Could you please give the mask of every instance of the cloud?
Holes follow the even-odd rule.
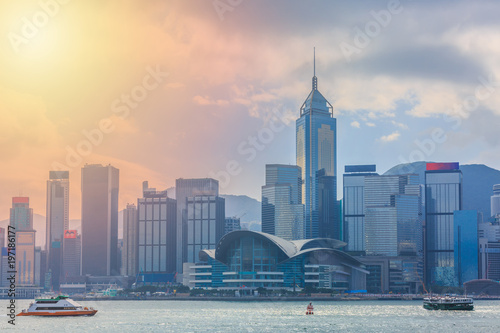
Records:
[[[406,124],[395,122],[397,121],[392,120],[391,122],[393,125],[402,129],[408,129],[408,126]]]
[[[360,123],[358,121],[354,121],[349,124],[353,127],[358,128],[360,128]]]
[[[383,136],[379,139],[383,142],[390,142],[398,140],[399,136],[400,138],[400,133],[397,131],[385,136]]]
[[[199,105],[211,105],[224,106],[229,105],[229,101],[220,99],[216,100],[213,100],[206,96],[204,97],[198,95],[193,98],[193,100],[194,102]]]
[[[369,127],[376,127],[376,125],[375,124],[370,122],[366,122],[365,125]]]

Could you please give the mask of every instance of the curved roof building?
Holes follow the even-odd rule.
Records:
[[[319,288],[327,288],[345,291],[366,289],[366,271],[364,265],[356,259],[339,250],[347,244],[335,239],[324,238],[290,241],[265,233],[246,230],[237,230],[229,233],[222,237],[214,250],[202,250],[199,254],[199,263],[185,263],[184,270],[190,273],[185,274],[184,284],[192,287],[234,289],[241,288],[254,288],[263,287],[271,289],[276,289],[312,286]]]

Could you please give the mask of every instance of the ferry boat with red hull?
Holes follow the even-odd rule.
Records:
[[[55,316],[53,317],[62,316],[94,316],[98,312],[90,306],[90,308],[82,306],[67,296],[60,296],[62,295],[48,299],[35,299],[35,302],[30,304],[30,308],[22,310],[17,316]]]

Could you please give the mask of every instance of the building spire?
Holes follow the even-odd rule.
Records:
[[[312,81],[312,88],[313,90],[317,90],[317,78],[315,72],[315,46],[313,49],[313,71],[314,75]]]

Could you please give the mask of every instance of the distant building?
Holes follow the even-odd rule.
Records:
[[[111,165],[106,166],[98,165],[85,165],[82,169],[82,183],[81,187],[82,195],[82,219],[81,223],[82,233],[82,275],[88,274],[96,276],[114,276],[119,275],[117,254],[118,248],[117,244],[118,230],[118,206],[119,184],[119,170]]]
[[[35,282],[35,230],[33,230],[33,212],[32,208],[29,208],[29,197],[12,197],[12,207],[10,210],[10,226],[15,227],[16,237],[16,282],[18,286],[34,286]]]
[[[365,178],[368,177],[378,176],[375,165],[346,165],[343,177],[343,227],[344,233],[342,238],[347,244],[345,251],[361,254],[365,252],[365,208],[364,204],[365,188]]]
[[[331,230],[327,228],[320,228],[320,217],[324,218],[323,223],[333,228],[336,223],[327,218],[330,214],[320,212],[320,203],[319,199],[320,183],[318,171],[323,170],[321,176],[326,177],[336,177],[337,159],[337,135],[336,120],[333,116],[333,107],[319,91],[315,72],[312,81],[312,89],[305,101],[300,109],[300,117],[296,121],[296,165],[300,167],[303,184],[301,199],[304,206],[304,238],[309,239],[327,236],[320,233]],[[336,179],[322,182],[323,192],[326,186],[331,187],[327,190],[333,198],[328,199],[336,203],[336,187]],[[323,208],[330,208],[322,204]]]
[[[493,186],[493,194],[491,197],[491,216],[494,217],[500,216],[500,184],[498,184]]]
[[[1,254],[3,247],[4,249],[6,238],[6,229],[0,227],[0,288],[2,285],[3,277],[2,273],[3,257]]]
[[[211,178],[189,179],[183,179],[181,178],[176,180],[176,198],[177,202],[176,245],[176,272],[179,273],[179,279],[182,279],[183,264],[187,255],[186,251],[187,249],[185,236],[187,231],[185,226],[187,221],[187,207],[186,198],[199,195],[219,196],[219,182],[216,180]]]
[[[142,282],[155,284],[171,281],[176,271],[176,199],[168,198],[167,191],[158,191],[154,188],[149,188],[147,180],[143,184],[143,198],[139,198],[137,203],[138,225],[138,247],[137,268],[127,265],[127,268],[131,274],[136,268],[138,273],[143,274]],[[134,241],[131,236],[127,242],[127,253]]]
[[[488,223],[480,223],[478,227],[479,247],[479,278],[484,279],[489,279],[499,281],[500,279],[500,224],[497,222],[492,223],[486,222]]]
[[[367,255],[398,256],[402,255],[423,256],[422,250],[422,232],[421,199],[421,188],[418,182],[418,175],[395,175],[393,176],[377,176],[365,177],[364,181],[365,249]]]
[[[214,249],[224,233],[225,223],[225,200],[219,196],[198,195],[186,198],[187,210],[187,222],[186,227],[187,231],[186,244],[186,254],[185,262],[193,263],[198,261],[198,253],[204,249]]]
[[[425,204],[426,214],[424,230],[425,240],[425,281],[426,285],[458,286],[458,280],[455,274],[454,249],[454,212],[462,209],[462,172],[460,171],[458,163],[427,163],[425,175]]]
[[[62,276],[62,280],[67,284],[68,278],[80,276],[81,274],[81,248],[82,244],[81,235],[78,234],[77,230],[66,230],[64,234],[63,243],[63,257]]]
[[[54,290],[59,290],[59,280],[61,275],[63,243],[63,239],[64,231],[69,228],[69,171],[49,171],[49,180],[47,180],[46,226],[46,242],[47,262],[42,264],[46,265],[46,270],[51,270],[51,285]]]
[[[266,167],[266,183],[262,188],[262,231],[282,238],[287,240],[304,239],[304,206],[301,202],[301,194],[302,184],[300,167],[291,165],[269,164]]]
[[[478,222],[480,218],[477,210],[463,210],[461,211],[455,211],[453,220],[454,254],[455,275],[457,279],[458,286],[462,287],[465,282],[478,279]]]
[[[225,219],[225,223],[224,234],[237,230],[241,230],[240,219],[241,218],[233,217],[226,217]]]
[[[328,239],[320,239],[288,241],[278,237],[264,233],[245,230],[239,230],[226,235],[221,239],[214,250],[202,250],[199,254],[198,264],[184,264],[189,272],[184,274],[184,284],[197,288],[216,288],[229,290],[234,289],[248,294],[260,287],[274,290],[310,287],[333,289],[337,291],[366,290],[366,276],[368,272],[360,261],[339,250],[346,244],[338,240]]]
[[[1,248],[0,249],[0,258],[1,256],[0,263],[1,263],[0,270],[0,278],[1,276],[0,283],[0,287],[6,287],[10,286],[10,284],[9,280],[7,280],[8,275],[9,277],[8,271],[12,270],[9,268],[8,259],[8,247],[3,247]]]
[[[138,232],[137,209],[134,204],[127,204],[126,208],[123,213],[123,237],[122,260],[122,275],[127,276],[135,276],[137,273],[138,239]]]

